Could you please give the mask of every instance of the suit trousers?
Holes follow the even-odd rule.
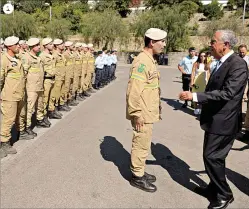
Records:
[[[245,120],[245,128],[248,132],[249,130],[249,100],[247,103],[247,108]]]
[[[209,186],[211,187],[212,191],[214,191],[217,196],[217,198],[228,199],[232,197],[232,192],[226,180],[225,171],[225,160],[232,146],[235,139],[235,135],[224,136],[220,135],[213,134],[206,132],[205,131],[204,139],[203,156],[206,172],[210,179],[210,183]]]
[[[18,101],[7,101],[3,100],[1,103],[1,110],[2,114],[1,119],[1,130],[0,134],[1,138],[1,142],[7,142],[10,140],[11,136],[11,131],[12,127],[14,124],[15,123],[18,131],[24,131],[25,129],[25,123],[26,111],[25,102],[24,100]]]
[[[144,175],[145,169],[145,163],[150,149],[152,137],[153,124],[144,124],[142,130],[139,132],[136,131],[134,122],[132,122],[133,132],[132,146],[131,153],[131,166],[130,168],[132,173],[136,176],[141,177]]]

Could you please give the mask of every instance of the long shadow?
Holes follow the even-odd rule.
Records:
[[[156,160],[154,161],[148,160],[147,159],[146,164],[159,165],[167,171],[173,180],[182,186],[194,192],[194,190],[197,186],[204,187],[208,185],[200,178],[198,176],[196,172],[191,170],[189,165],[181,159],[176,156],[165,146],[159,143],[156,144],[152,143],[151,146],[152,155],[154,156]]]
[[[249,196],[249,179],[246,177],[228,168],[226,170],[227,178],[242,192],[248,196]]]
[[[100,152],[103,158],[107,161],[113,162],[118,168],[119,171],[123,178],[128,181],[130,180],[132,175],[130,169],[130,153],[126,151],[123,147],[123,146],[115,137],[109,136],[105,136],[104,139],[100,140],[102,141],[100,145]]]
[[[185,113],[193,116],[196,117],[194,114],[193,110],[188,108],[184,108],[180,107],[182,106],[182,103],[178,102],[180,101],[175,99],[161,98],[161,100],[165,102],[170,106],[174,108],[172,109],[176,111],[179,110]]]

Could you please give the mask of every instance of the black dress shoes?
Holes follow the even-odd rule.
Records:
[[[223,209],[227,208],[228,205],[234,201],[234,198],[232,197],[229,199],[225,200],[219,199],[215,201],[209,203],[211,204],[208,206],[208,209]]]
[[[130,183],[133,186],[147,192],[155,192],[157,190],[156,186],[151,183],[146,177],[145,175],[141,177],[138,177],[133,175],[131,180]]]
[[[149,174],[145,172],[144,175],[148,182],[149,181],[151,183],[157,182],[156,181],[156,177],[153,175]]]

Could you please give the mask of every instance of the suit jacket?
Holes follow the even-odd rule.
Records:
[[[247,65],[245,61],[234,53],[226,59],[224,63],[220,67],[217,72],[212,73],[209,80],[204,93],[197,93],[197,98],[198,102],[202,104],[202,112],[200,118],[200,122],[201,128],[205,131],[213,134],[222,135],[229,135],[236,134],[241,127],[242,123],[242,103],[243,95],[246,85],[248,78],[248,74]]]

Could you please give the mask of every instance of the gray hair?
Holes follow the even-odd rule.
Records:
[[[221,33],[221,40],[225,42],[228,42],[230,46],[230,48],[232,48],[236,45],[238,41],[236,37],[234,32],[230,30],[217,30],[219,31],[215,31]]]

